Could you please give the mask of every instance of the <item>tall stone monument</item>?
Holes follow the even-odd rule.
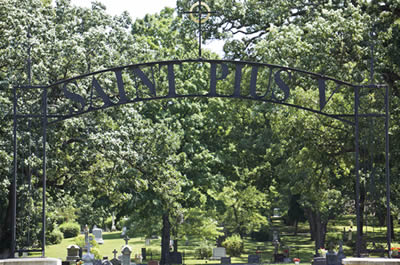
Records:
[[[85,265],[93,265],[94,258],[94,254],[90,253],[90,250],[92,246],[90,243],[91,240],[93,240],[93,237],[91,236],[89,236],[89,230],[87,226],[88,225],[86,225],[84,233],[85,233],[85,244],[87,252],[84,256],[83,254],[82,260],[83,260]]]

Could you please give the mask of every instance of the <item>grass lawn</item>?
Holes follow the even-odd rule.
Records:
[[[291,257],[299,257],[304,264],[311,263],[313,252],[313,241],[309,240],[309,236],[300,235],[298,236],[282,236],[288,246],[293,245],[292,253]],[[231,259],[232,263],[247,263],[247,258],[249,254],[255,254],[258,246],[262,250],[261,254],[261,261],[264,263],[272,263],[274,247],[270,242],[258,242],[254,241],[249,238],[244,239],[245,252],[239,257],[232,257]],[[125,242],[120,236],[120,232],[111,232],[109,233],[103,233],[104,244],[100,245],[99,249],[102,256],[107,256],[110,260],[114,256],[112,252],[116,249],[120,254],[120,251],[125,244]],[[132,247],[132,258],[133,260],[136,254],[140,254],[142,248],[147,248],[148,259],[150,259],[150,253],[153,252],[153,258],[158,259],[160,258],[160,249],[161,239],[152,239],[149,246],[145,246],[145,238],[133,238],[128,241],[129,246]],[[184,264],[206,264],[221,263],[217,260],[200,260],[195,257],[195,249],[202,243],[197,240],[190,240],[189,244],[187,245],[182,242],[179,246],[179,251],[184,253]],[[61,244],[53,245],[46,247],[46,256],[49,257],[59,258],[65,260],[67,253],[67,247],[72,244],[75,244],[74,239],[64,239]]]
[[[299,224],[297,236],[294,236],[294,227],[284,226],[280,227],[281,235],[281,243],[290,248],[290,258],[300,258],[302,264],[306,265],[311,264],[312,259],[315,252],[314,247],[314,243],[310,238],[308,231],[309,228],[307,223]],[[247,258],[249,254],[255,254],[257,249],[261,249],[261,263],[273,263],[274,246],[269,242],[258,242],[245,237],[244,242],[244,253],[239,257],[231,257],[231,263],[247,263]],[[152,239],[149,245],[145,246],[145,238],[131,238],[128,243],[132,250],[132,260],[134,260],[136,254],[140,254],[142,248],[146,248],[148,257],[148,261],[152,255],[152,259],[160,260],[160,249],[161,239]],[[106,256],[111,260],[114,256],[112,252],[116,249],[120,256],[120,252],[125,242],[120,236],[120,232],[103,232],[104,244],[99,246],[99,250],[102,256]],[[220,264],[219,260],[200,260],[195,257],[195,249],[203,243],[195,239],[190,239],[187,245],[185,242],[179,242],[179,252],[183,252],[185,264]],[[338,240],[342,238],[343,232],[349,230],[351,223],[355,224],[355,220],[355,216],[348,216],[338,221],[331,221],[328,226],[328,230],[327,239],[331,238]],[[364,234],[368,240],[368,247],[372,249],[372,241],[386,248],[386,227],[365,226]],[[58,258],[65,260],[67,253],[67,247],[72,244],[75,244],[74,239],[64,239],[61,244],[46,247],[46,256]],[[345,256],[353,256],[354,254],[350,247],[344,245]],[[395,235],[399,235],[400,231],[400,227],[396,222],[395,227]],[[355,240],[356,230],[355,225],[353,225],[353,240]],[[393,242],[392,246],[400,246],[397,242]]]

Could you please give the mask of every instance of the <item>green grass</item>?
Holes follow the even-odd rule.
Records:
[[[232,263],[247,263],[247,256],[250,254],[255,254],[258,246],[262,249],[261,260],[264,263],[272,263],[274,248],[270,242],[257,242],[248,238],[244,239],[245,252],[239,257],[232,257],[231,259]],[[313,255],[312,250],[313,243],[308,237],[302,236],[283,236],[283,240],[289,245],[297,246],[296,250],[293,248],[291,257],[299,257],[305,264],[310,263]],[[115,248],[120,254],[121,248],[125,245],[125,241],[120,236],[120,232],[112,232],[110,233],[103,233],[104,244],[100,245],[99,249],[102,256],[106,256],[110,259],[113,258],[113,252]],[[161,239],[152,239],[149,246],[145,246],[145,238],[133,238],[128,241],[129,246],[132,247],[132,259],[134,259],[135,255],[141,253],[141,248],[147,248],[149,258],[150,260],[149,249],[153,250],[153,253],[156,252],[152,258],[159,259],[160,247]],[[184,253],[185,264],[206,264],[219,263],[219,260],[200,260],[195,257],[195,249],[199,246],[201,242],[197,240],[190,240],[190,244],[186,245],[180,242],[179,249],[180,252]],[[67,247],[72,244],[75,244],[74,239],[64,239],[61,244],[46,247],[46,256],[49,257],[59,258],[65,260],[67,253]]]
[[[298,229],[298,234],[294,237],[294,227],[282,225],[280,229],[282,243],[290,248],[290,258],[292,259],[296,257],[301,259],[301,264],[307,265],[311,263],[314,253],[314,242],[310,239],[308,223],[300,223]],[[258,247],[262,249],[261,258],[261,263],[273,263],[274,246],[269,242],[258,242],[245,237],[244,242],[244,253],[239,257],[231,257],[232,263],[247,263],[247,258],[249,254],[255,254]],[[104,244],[100,245],[99,249],[102,256],[107,256],[110,260],[114,256],[112,252],[115,248],[120,255],[121,248],[125,245],[125,241],[120,237],[120,232],[111,232],[109,233],[103,233]],[[195,257],[195,250],[202,242],[192,238],[187,246],[183,241],[179,242],[179,251],[184,254],[184,264],[216,264],[221,263],[217,260],[200,260]],[[153,259],[160,260],[160,239],[152,239],[149,246],[145,246],[145,238],[131,238],[128,243],[132,248],[132,257],[133,261],[136,254],[140,254],[142,248],[147,248],[148,260],[150,259],[150,255],[149,251],[153,252]],[[352,220],[354,235],[353,240],[355,240],[356,229],[355,225],[355,216],[347,216],[339,220],[331,221],[328,225],[328,238],[338,239],[342,237],[343,230],[348,231]],[[379,244],[386,248],[386,227],[366,226],[364,232],[369,243],[367,247],[372,248],[372,242]],[[46,256],[58,258],[65,260],[67,253],[67,247],[72,244],[75,244],[74,239],[64,239],[61,244],[46,247]],[[345,245],[344,249],[346,256],[354,256],[353,249]],[[400,234],[400,226],[395,223],[395,234]],[[393,242],[392,246],[400,246],[400,244]]]

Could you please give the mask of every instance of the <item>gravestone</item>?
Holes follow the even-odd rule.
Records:
[[[277,230],[273,230],[273,241],[279,241],[279,232]]]
[[[93,263],[93,265],[102,265],[102,260],[94,260]]]
[[[127,245],[125,245],[122,249],[121,265],[130,265],[131,263],[131,258],[132,248]]]
[[[182,264],[182,253],[178,252],[170,252],[168,256],[168,262],[166,263],[173,264]]]
[[[346,257],[343,250],[343,243],[341,240],[339,244],[339,249],[337,257],[337,264],[340,265],[342,264],[342,260],[346,258]]]
[[[209,259],[221,259],[222,257],[226,257],[226,249],[222,247],[216,247],[218,248],[213,248],[213,254],[211,258]]]
[[[112,232],[116,231],[115,220],[115,216],[113,211],[112,216],[112,221],[111,230]]]
[[[121,237],[124,237],[125,236],[127,231],[127,227],[123,226],[125,227],[122,228]]]
[[[67,254],[66,261],[75,261],[79,259],[80,259],[79,254],[80,247],[76,245],[71,245],[67,247]]]
[[[135,260],[134,258],[135,262],[135,263],[139,264],[143,262],[142,261],[143,259],[141,254],[135,254]]]
[[[280,209],[278,208],[274,208],[273,211],[273,217],[280,217]]]
[[[255,264],[260,263],[260,256],[258,255],[257,255],[252,254],[248,255],[248,263],[251,264]]]
[[[145,240],[145,245],[148,246],[149,246],[151,241],[150,240],[152,239],[148,238]]]
[[[121,261],[119,259],[118,260],[116,256],[118,252],[115,248],[114,251],[112,253],[114,254],[114,258],[112,260],[111,258],[111,263],[114,265],[121,265]]]
[[[338,256],[336,252],[332,251],[328,251],[326,254],[326,264],[329,265],[337,265],[338,261]]]
[[[284,258],[285,258],[283,254],[277,253],[279,254],[274,254],[274,262],[276,263],[280,263],[284,262]]]
[[[102,236],[102,229],[98,228],[93,228],[92,232],[93,236],[94,234],[95,240],[98,244],[103,244],[104,242]]]
[[[324,265],[328,264],[326,262],[326,258],[324,257],[314,257],[312,264],[313,265]]]
[[[147,260],[146,249],[147,248],[141,248],[141,253],[143,260]]]
[[[352,226],[351,226],[348,231],[348,238],[347,239],[349,242],[352,241]]]
[[[112,265],[112,263],[107,259],[106,259],[102,261],[102,265]]]
[[[220,258],[221,260],[221,264],[231,264],[231,257],[222,257]]]
[[[82,260],[83,260],[85,265],[94,265],[94,254],[90,253],[90,250],[92,246],[89,242],[93,240],[93,237],[92,236],[88,236],[88,229],[85,229],[85,243],[87,251],[87,252],[84,256],[83,254]]]

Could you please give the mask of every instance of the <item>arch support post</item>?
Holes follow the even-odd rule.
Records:
[[[45,257],[46,235],[45,237],[46,229],[46,186],[47,177],[46,173],[47,155],[46,151],[47,133],[47,122],[48,124],[47,117],[47,88],[44,88],[43,93],[43,115],[42,119],[43,133],[42,141],[43,155],[43,163],[42,165],[43,169],[42,183],[43,181],[42,187],[43,191],[42,192],[42,198],[43,202],[42,207],[42,257]]]
[[[360,258],[361,246],[361,232],[360,209],[360,186],[359,163],[359,133],[360,135],[359,128],[359,92],[360,88],[361,87],[358,86],[354,87],[355,95],[354,107],[355,127],[355,163],[356,185],[356,218],[357,226],[356,249],[356,256]]]
[[[10,252],[9,257],[13,259],[16,251],[16,213],[17,203],[16,205],[17,197],[17,187],[16,189],[17,183],[17,97],[16,86],[13,89],[13,175],[11,191],[12,193],[11,211],[12,215],[11,220],[11,237]]]
[[[390,163],[389,142],[389,123],[390,119],[389,102],[389,86],[386,86],[385,93],[385,162],[386,184],[386,193],[387,215],[387,241],[389,257],[391,257],[391,223],[390,216],[391,218],[390,197],[390,166],[389,161]]]

